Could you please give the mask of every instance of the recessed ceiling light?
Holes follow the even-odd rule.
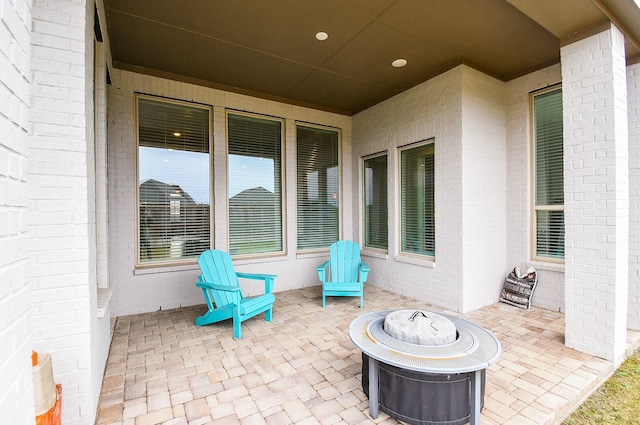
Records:
[[[179,132],[175,132],[172,134],[176,137],[180,137],[181,135],[181,133]]]
[[[401,59],[397,59],[392,62],[392,66],[398,68],[404,67],[407,63],[407,60],[403,59],[399,58]]]
[[[326,40],[328,38],[328,34],[325,32],[318,32],[315,36],[317,40],[322,41]]]

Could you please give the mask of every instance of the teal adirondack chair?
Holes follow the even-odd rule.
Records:
[[[198,263],[202,272],[196,285],[202,289],[208,310],[204,315],[196,318],[195,325],[201,326],[233,318],[234,338],[241,338],[241,322],[265,311],[267,323],[272,321],[272,310],[275,299],[273,292],[274,282],[277,275],[241,273],[234,270],[230,255],[226,252],[218,250],[206,250],[199,256]],[[265,293],[254,297],[244,298],[239,283],[238,278],[261,280],[265,281]]]
[[[330,247],[330,255],[329,260],[317,267],[319,279],[322,283],[322,306],[326,307],[326,296],[347,296],[360,297],[360,308],[364,307],[364,284],[366,280],[370,269],[368,265],[361,261],[360,254],[360,247],[356,242],[345,240],[334,242]]]

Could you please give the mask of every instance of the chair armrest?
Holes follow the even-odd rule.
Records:
[[[274,279],[279,276],[277,275],[265,274],[245,273],[241,272],[236,272],[237,277],[258,280]]]
[[[362,262],[361,262],[359,266],[360,282],[364,283],[367,279],[370,268],[366,263]]]
[[[209,282],[200,281],[196,283],[197,287],[214,290],[218,290],[228,292],[240,292],[242,288],[238,287],[232,287],[225,285],[221,285],[209,283]]]
[[[236,276],[239,278],[243,278],[257,280],[264,280],[265,284],[265,293],[269,293],[273,292],[274,281],[277,275],[267,274],[260,274],[250,273],[236,272]]]
[[[321,264],[322,265],[317,266],[316,270],[318,274],[319,280],[324,283],[326,280],[326,270],[330,263],[330,261],[327,261]]]

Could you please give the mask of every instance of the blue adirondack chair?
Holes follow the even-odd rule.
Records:
[[[235,272],[230,255],[226,252],[218,250],[207,250],[200,255],[198,261],[201,270],[201,274],[196,285],[202,289],[208,310],[204,315],[196,318],[195,325],[201,326],[233,318],[234,338],[241,338],[241,322],[265,311],[267,323],[272,321],[272,310],[275,299],[273,292],[274,281],[277,276],[268,274],[255,274]],[[238,278],[261,280],[265,281],[265,294],[247,298],[243,297]]]
[[[360,247],[356,242],[345,240],[334,242],[330,247],[330,255],[329,260],[317,267],[318,276],[322,284],[322,306],[326,307],[326,296],[360,296],[360,308],[363,308],[364,302],[364,284],[366,280],[370,269],[368,265],[361,261],[360,254]]]

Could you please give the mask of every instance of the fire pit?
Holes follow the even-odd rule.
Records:
[[[461,425],[468,422],[472,425],[479,425],[484,398],[485,369],[499,358],[501,351],[500,343],[491,332],[466,320],[457,317],[420,310],[384,310],[363,315],[354,320],[349,327],[349,335],[354,344],[362,351],[363,389],[369,398],[370,417],[377,418],[379,409],[393,417],[408,423],[420,425]]]

